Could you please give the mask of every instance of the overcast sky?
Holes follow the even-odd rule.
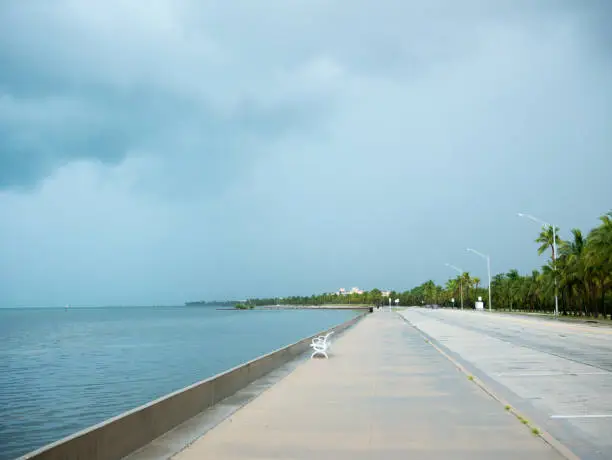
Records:
[[[430,278],[441,283],[454,274],[444,264],[453,263],[486,281],[486,263],[464,249],[469,246],[490,254],[494,273],[515,268],[527,273],[546,262],[536,252],[537,224],[515,216],[521,210],[560,225],[564,237],[573,226],[588,231],[612,205],[612,9],[607,1],[391,1],[353,0],[204,1],[192,0],[122,1],[0,1],[0,305],[81,305],[174,304],[189,300],[308,294],[353,287],[405,290]]]

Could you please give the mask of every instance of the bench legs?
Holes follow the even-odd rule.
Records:
[[[315,356],[315,355],[319,354],[323,355],[327,360],[328,358],[328,356],[326,352],[321,350],[316,350],[312,353],[311,358],[312,360]]]

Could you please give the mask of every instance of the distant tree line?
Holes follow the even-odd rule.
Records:
[[[186,307],[187,306],[232,306],[236,305],[239,301],[231,300],[226,300],[222,301],[199,301],[185,302]]]
[[[518,310],[536,312],[554,312],[554,296],[556,291],[559,299],[559,308],[561,315],[604,316],[612,317],[612,211],[600,217],[600,223],[585,236],[580,229],[571,229],[571,239],[564,240],[559,237],[559,229],[555,227],[556,246],[559,252],[555,254],[552,227],[544,226],[535,241],[539,243],[538,254],[551,250],[551,258],[541,269],[522,276],[516,269],[494,275],[491,282],[493,310]],[[429,280],[409,290],[401,292],[392,291],[388,297],[383,296],[378,288],[358,294],[354,293],[343,295],[330,293],[308,296],[295,296],[282,298],[250,299],[243,305],[250,306],[260,306],[281,303],[287,305],[320,305],[327,304],[386,305],[389,299],[399,299],[399,305],[406,306],[437,304],[444,307],[459,306],[462,289],[465,308],[472,308],[477,298],[488,299],[487,288],[480,285],[482,281],[466,272],[447,281],[442,287]]]

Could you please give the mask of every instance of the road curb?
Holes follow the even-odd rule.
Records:
[[[527,418],[507,401],[493,391],[483,382],[477,377],[473,376],[464,366],[442,348],[436,339],[423,331],[399,313],[395,312],[399,317],[410,326],[416,330],[429,344],[452,363],[459,371],[465,375],[482,390],[491,397],[506,407],[510,408],[506,410],[516,417],[518,421],[527,420]],[[523,423],[530,429],[535,428],[539,431],[536,435],[532,431],[532,435],[539,437],[548,444],[560,454],[568,460],[580,460],[579,456],[545,430],[531,426],[529,423]]]

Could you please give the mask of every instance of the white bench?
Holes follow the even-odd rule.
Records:
[[[316,337],[312,339],[312,343],[310,345],[314,350],[310,358],[315,358],[315,355],[319,354],[323,356],[327,359],[328,358],[327,351],[331,344],[329,338],[334,332],[333,330],[325,335]]]

